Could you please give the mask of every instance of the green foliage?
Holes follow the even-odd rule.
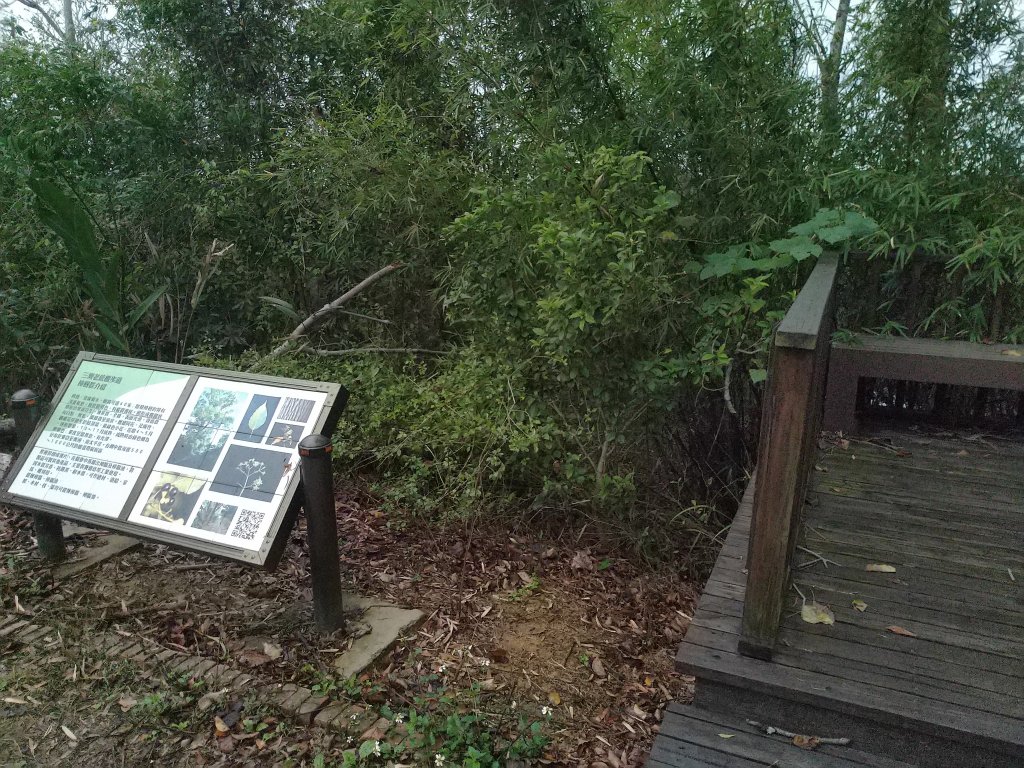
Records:
[[[450,317],[486,354],[514,359],[525,386],[523,407],[541,421],[556,419],[569,432],[545,434],[557,444],[547,449],[563,461],[561,475],[548,482],[549,490],[576,492],[574,486],[589,484],[597,495],[614,494],[629,483],[628,473],[608,476],[606,460],[610,446],[625,443],[667,404],[676,385],[687,377],[699,376],[691,350],[673,348],[689,318],[682,296],[690,279],[676,265],[685,251],[682,236],[692,220],[678,212],[679,196],[654,185],[645,174],[647,158],[602,148],[580,162],[556,147],[546,158],[540,175],[510,188],[479,193],[477,205],[454,224],[449,234],[461,257],[449,277],[444,299]]]
[[[119,259],[103,259],[97,244],[93,225],[85,208],[50,181],[36,177],[29,180],[29,185],[36,197],[36,210],[42,222],[60,238],[70,258],[81,271],[85,290],[96,310],[93,320],[101,336],[115,351],[126,353],[130,351],[127,335],[166,290],[166,286],[160,286],[125,314],[125,303],[122,296],[123,276]]]
[[[751,459],[769,335],[817,257],[827,250],[845,254],[842,323],[847,327],[977,339],[1024,341],[1024,37],[1019,10],[1004,0],[980,0],[969,5],[895,0],[855,4],[847,37],[833,61],[789,0],[470,2],[466,0],[205,3],[198,0],[131,0],[82,34],[82,45],[71,53],[16,29],[0,40],[0,390],[28,385],[48,395],[79,349],[100,346],[161,359],[251,363],[308,315],[390,262],[406,265],[358,297],[271,370],[346,382],[355,394],[338,441],[340,455],[390,507],[441,518],[517,509],[580,513],[641,539],[706,506],[725,482],[739,481]]]

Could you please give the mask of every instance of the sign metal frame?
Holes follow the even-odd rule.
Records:
[[[173,531],[128,521],[127,517],[145,492],[156,464],[200,378],[324,394],[325,398],[319,413],[311,424],[311,434],[323,434],[330,437],[347,402],[348,392],[341,384],[310,381],[186,365],[143,360],[89,352],[80,352],[54,396],[48,413],[39,420],[29,441],[0,484],[0,503],[76,521],[95,527],[116,531],[133,537],[182,549],[273,569],[279,561],[302,503],[301,472],[293,471],[281,496],[281,501],[259,548],[254,550],[180,534]],[[66,393],[81,366],[87,362],[185,375],[189,377],[151,448],[125,504],[116,518],[10,493],[9,489],[17,478],[56,408]]]

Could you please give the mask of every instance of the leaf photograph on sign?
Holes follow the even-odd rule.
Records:
[[[262,442],[269,429],[272,417],[280,402],[281,398],[258,394],[253,396],[248,407],[243,415],[241,423],[235,435],[236,440],[258,443]]]

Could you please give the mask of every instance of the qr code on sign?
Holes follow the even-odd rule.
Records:
[[[245,540],[253,540],[259,530],[265,516],[263,512],[243,509],[240,512],[231,535],[232,537]]]

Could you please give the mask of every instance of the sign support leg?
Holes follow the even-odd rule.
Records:
[[[315,623],[323,630],[333,632],[344,625],[339,560],[337,525],[331,457],[331,440],[323,435],[315,434],[304,437],[298,446],[300,458],[300,472],[303,489],[312,582]]]
[[[39,551],[43,559],[52,562],[58,562],[67,558],[61,519],[52,515],[36,512],[32,514],[35,534]],[[13,393],[10,403],[11,412],[15,422],[18,448],[23,450],[29,441],[39,417],[38,401],[35,393],[27,388]]]

